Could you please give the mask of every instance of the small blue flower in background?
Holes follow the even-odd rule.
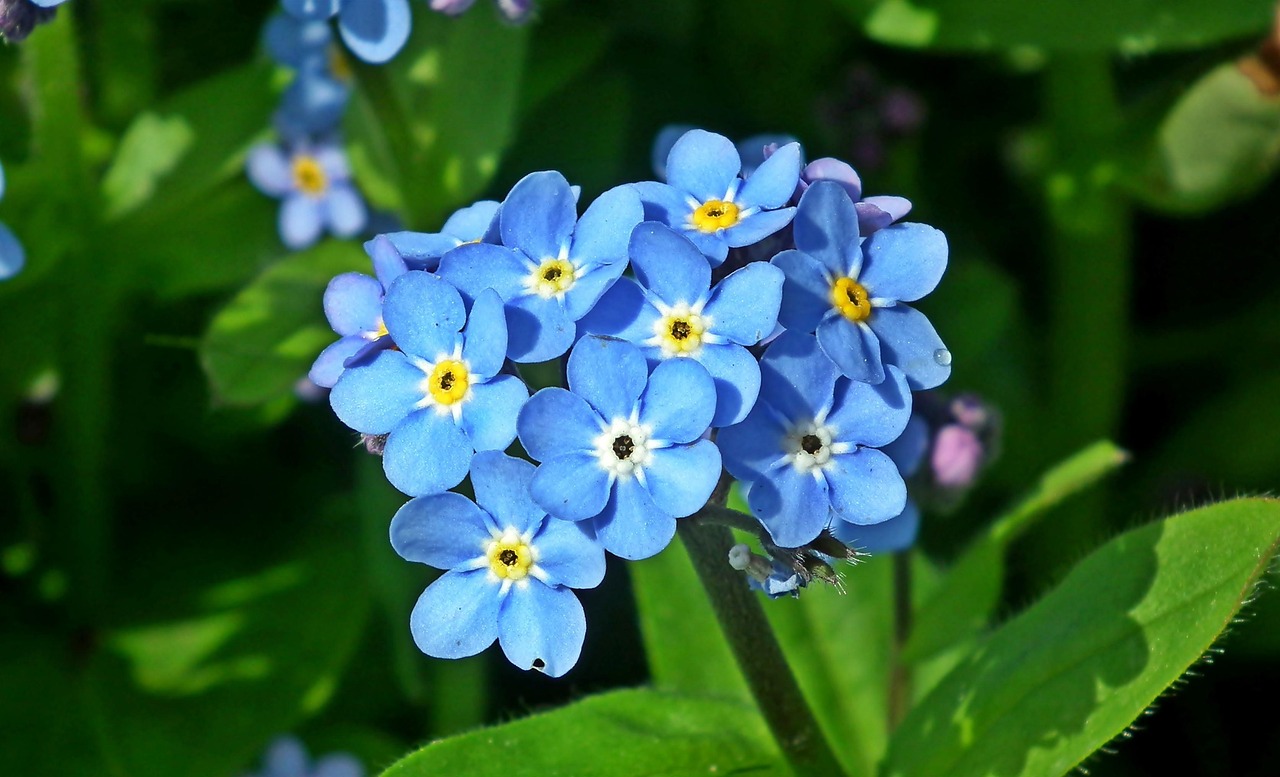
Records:
[[[264,29],[264,42],[273,59],[295,71],[295,76],[283,95],[281,106],[275,116],[275,125],[282,137],[293,139],[324,135],[337,127],[345,110],[350,94],[350,69],[344,56],[332,40],[332,32],[327,21],[315,19],[305,20],[283,13],[270,17]]]
[[[527,20],[533,9],[534,3],[530,0],[495,0],[495,4],[504,16],[510,21],[519,23]],[[474,4],[474,0],[429,0],[429,5],[432,10],[453,16],[460,15],[466,11]]]
[[[919,529],[921,515],[917,504],[909,494],[902,513],[881,523],[862,525],[842,520],[833,521],[831,528],[832,534],[839,540],[849,546],[868,553],[886,553],[904,550],[914,545]],[[881,449],[891,458],[904,479],[909,479],[919,470],[930,444],[930,428],[925,419],[918,414],[913,413],[901,436]]]
[[[762,382],[759,400],[744,422],[721,430],[717,438],[729,474],[750,484],[747,501],[753,514],[762,522],[777,545],[792,549],[813,541],[833,518],[859,524],[881,523],[903,512],[906,498],[906,486],[893,461],[879,449],[898,438],[906,426],[911,412],[911,397],[901,370],[888,366],[886,379],[877,386],[841,378],[834,364],[822,353],[814,337],[787,331],[770,345],[761,361]]]
[[[941,232],[924,224],[903,223],[881,229],[865,241],[861,241],[857,214],[849,194],[836,182],[822,181],[811,186],[802,197],[794,225],[796,249],[783,252],[771,261],[786,274],[779,321],[788,331],[815,332],[824,353],[835,362],[846,377],[875,384],[885,379],[886,364],[900,367],[914,391],[936,387],[949,378],[952,358],[926,316],[903,303],[920,299],[935,288],[947,265],[947,241]]]
[[[337,753],[324,756],[312,763],[305,748],[299,740],[290,736],[283,736],[276,739],[270,744],[264,757],[262,770],[244,777],[364,777],[365,771],[359,761],[349,754]]]
[[[366,205],[350,181],[351,176],[345,153],[338,144],[331,142],[311,143],[298,140],[283,148],[273,143],[258,145],[250,151],[247,166],[248,177],[261,192],[283,200],[279,220],[279,230],[284,244],[294,250],[305,248],[315,243],[326,229],[338,237],[353,237],[365,227],[368,217]]]
[[[380,235],[364,245],[372,260],[376,278],[360,273],[344,273],[334,278],[325,290],[323,304],[327,319],[333,330],[342,337],[325,348],[313,364],[307,376],[319,387],[332,388],[347,365],[363,360],[374,351],[393,346],[382,316],[382,309],[385,292],[392,282],[407,271],[407,267],[386,236]]]
[[[494,288],[505,302],[509,336],[508,357],[520,363],[548,361],[565,353],[576,339],[577,321],[590,311],[604,292],[617,281],[627,266],[628,243],[633,228],[640,223],[644,213],[636,192],[624,185],[604,192],[577,218],[576,194],[560,173],[551,171],[530,174],[517,183],[503,202],[498,217],[502,246],[482,242],[458,246],[441,257],[438,273],[455,285],[469,302],[485,289]]]
[[[25,39],[37,25],[50,21],[54,18],[57,6],[61,5],[66,0],[0,0],[0,36],[7,41],[16,43]]]
[[[601,544],[611,553],[632,560],[650,557],[665,548],[675,534],[675,520],[703,508],[721,473],[721,457],[714,443],[700,438],[707,432],[715,407],[715,387],[704,367],[689,358],[661,362],[651,373],[639,348],[623,340],[591,336],[583,338],[572,350],[567,365],[568,390],[550,387],[537,392],[520,412],[518,427],[520,441],[532,458],[542,462],[530,485],[533,499],[552,516],[572,521],[590,521]]]
[[[672,147],[665,166],[668,183],[648,182],[633,184],[644,203],[646,219],[658,220],[679,231],[696,244],[714,267],[723,263],[730,248],[753,244],[785,227],[792,219],[794,209],[785,207],[797,185],[800,169],[800,144],[790,144],[780,149],[745,179],[739,177],[743,164],[735,145],[723,136],[701,130],[689,130]]]
[[[717,398],[712,427],[726,426],[741,421],[751,409],[760,388],[759,363],[744,346],[754,345],[774,331],[782,293],[783,273],[766,263],[755,262],[727,276],[711,290],[711,270],[701,252],[686,238],[662,224],[646,221],[633,231],[628,254],[637,279],[622,278],[604,294],[597,306],[579,323],[584,332],[618,337],[639,345],[651,365],[668,358],[687,357],[704,365],[714,380]]]
[[[388,233],[387,237],[411,268],[434,272],[438,268],[440,259],[445,253],[464,244],[481,242],[500,243],[496,218],[501,203],[485,200],[460,209],[451,215],[438,233],[423,233],[404,231]]]
[[[582,525],[554,519],[529,498],[534,466],[496,451],[476,453],[470,472],[477,502],[451,492],[412,499],[395,514],[390,529],[392,546],[401,557],[448,571],[424,590],[412,612],[410,626],[416,644],[426,654],[442,658],[459,658],[474,655],[498,640],[507,658],[517,667],[537,669],[556,678],[575,666],[587,628],[583,608],[570,588],[593,588],[605,577],[605,552]]]
[[[22,245],[8,227],[0,222],[0,280],[5,280],[14,276],[21,271],[25,264],[25,251]],[[5,188],[5,178],[3,169],[0,165],[0,200],[2,200]]]
[[[411,15],[408,0],[282,0],[282,5],[287,12],[299,19],[309,21],[324,20],[337,16],[339,32],[347,47],[358,57],[367,62],[378,64],[388,61],[398,53],[408,39],[411,23]]]
[[[365,362],[349,364],[329,395],[336,415],[351,428],[366,435],[388,435],[383,453],[383,468],[392,485],[415,497],[442,492],[457,485],[467,474],[474,451],[503,450],[516,438],[516,415],[528,397],[527,387],[516,377],[500,374],[508,342],[501,300],[492,290],[478,295],[468,315],[459,293],[442,278],[423,272],[405,272],[388,287],[382,309],[383,322],[398,350],[382,350]]]

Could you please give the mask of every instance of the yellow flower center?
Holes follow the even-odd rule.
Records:
[[[436,364],[427,380],[427,390],[438,405],[451,406],[467,398],[470,385],[469,374],[466,366],[463,362],[451,359],[445,359]]]
[[[848,277],[839,277],[832,285],[830,298],[833,306],[847,319],[852,322],[860,322],[869,318],[872,312],[871,298],[866,288],[854,280]]]
[[[490,571],[500,580],[516,582],[526,578],[530,573],[537,559],[536,551],[512,528],[508,528],[502,535],[488,544],[486,551]]]
[[[704,317],[685,304],[673,308],[655,323],[654,330],[657,342],[665,357],[695,355],[702,349],[703,337],[707,327]]]
[[[316,158],[305,154],[300,154],[293,158],[292,167],[293,179],[298,190],[311,197],[316,197],[324,193],[327,188],[328,182],[325,172]]]
[[[544,298],[561,297],[574,286],[576,279],[576,269],[572,263],[564,259],[546,259],[526,278],[526,286],[530,292]]]
[[[699,231],[710,234],[732,227],[740,221],[740,209],[735,203],[712,199],[705,202],[693,212],[691,218],[693,226]]]
[[[377,323],[377,328],[368,339],[377,340],[390,334],[382,318],[379,316]]]

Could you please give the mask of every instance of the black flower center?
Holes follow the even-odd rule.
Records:
[[[550,282],[555,282],[562,276],[562,270],[558,267],[553,266],[546,269],[543,273],[544,280]]]
[[[807,453],[811,455],[816,454],[823,447],[821,440],[816,436],[811,434],[804,436],[801,440],[801,448]]]
[[[517,552],[511,549],[505,549],[500,552],[498,557],[500,562],[506,566],[513,566],[517,564],[519,560]]]
[[[676,320],[670,326],[670,332],[672,337],[677,340],[683,340],[689,337],[692,331],[690,324],[684,320]]]
[[[630,436],[624,435],[620,435],[613,442],[612,449],[616,457],[620,460],[626,460],[631,456],[635,449],[634,443]]]
[[[452,389],[455,381],[455,377],[453,371],[446,371],[439,377],[439,383],[441,390],[448,391]]]

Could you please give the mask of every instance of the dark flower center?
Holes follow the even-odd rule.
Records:
[[[620,460],[625,460],[629,458],[635,450],[635,446],[631,437],[626,435],[621,435],[613,441],[612,449],[616,457]]]
[[[562,273],[561,268],[553,266],[546,269],[543,274],[544,281],[553,282],[557,280],[561,277]]]
[[[807,453],[812,455],[817,453],[823,447],[821,440],[816,436],[811,434],[804,436],[801,440],[801,448]]]
[[[683,340],[689,337],[692,331],[690,324],[684,320],[676,320],[671,324],[670,329],[671,336],[675,339],[679,340]]]
[[[445,391],[451,390],[456,380],[452,371],[446,371],[440,376],[439,383],[441,389]]]
[[[499,555],[499,561],[506,566],[513,566],[517,564],[519,560],[519,556],[514,550],[508,549],[503,549]]]

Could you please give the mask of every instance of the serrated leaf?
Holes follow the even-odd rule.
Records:
[[[1280,541],[1280,502],[1268,499],[1241,499],[1206,507],[1125,533],[1100,548],[1078,565],[1057,588],[1030,609],[993,633],[912,710],[892,740],[884,774],[897,776],[961,777],[967,775],[1042,776],[1064,774],[1121,732],[1198,659],[1229,624],[1273,559]]]

